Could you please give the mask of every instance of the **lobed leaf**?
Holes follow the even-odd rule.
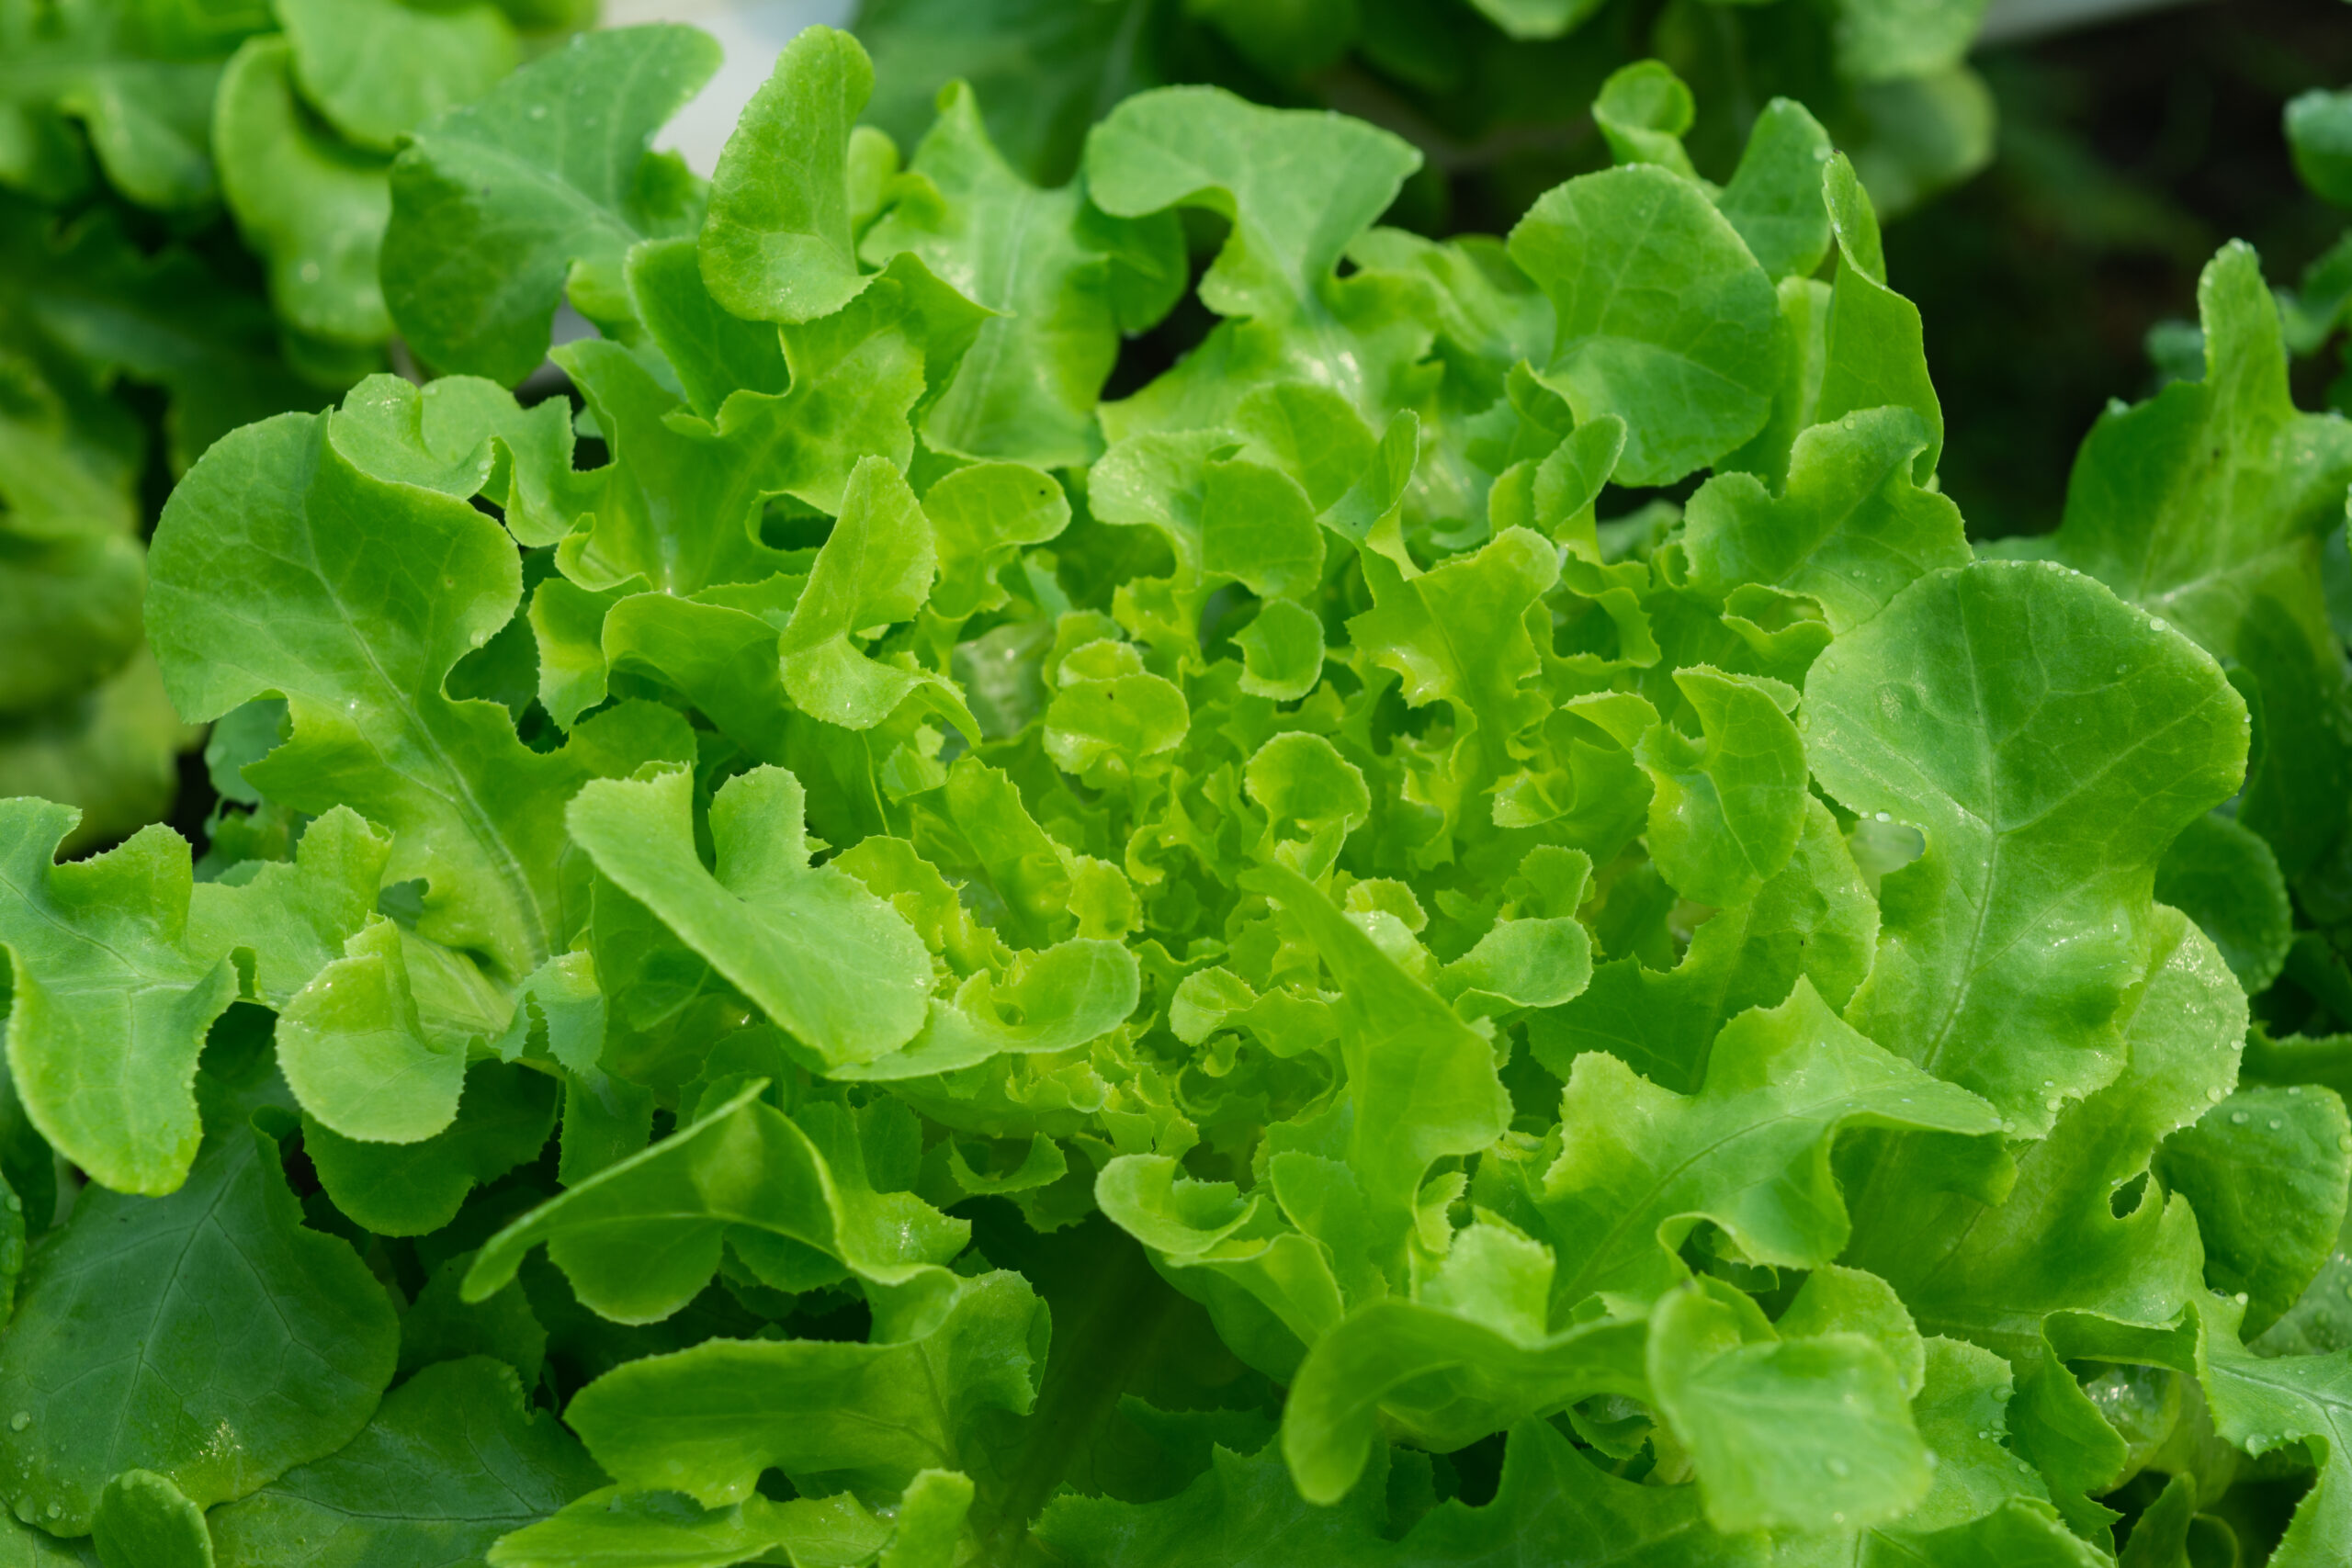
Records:
[[[1860,814],[1890,814],[1926,833],[1927,852],[1884,882],[1879,956],[1849,1010],[1856,1026],[1928,1071],[1985,1096],[2018,1131],[2045,1132],[2061,1106],[2114,1077],[2123,1061],[2117,1018],[2143,962],[2155,863],[2175,834],[2233,791],[2244,767],[2245,708],[2212,661],[2177,634],[2136,615],[2096,583],[2055,567],[1985,562],[1923,577],[1815,662],[1806,682],[1807,750],[1815,775],[1833,796]]]

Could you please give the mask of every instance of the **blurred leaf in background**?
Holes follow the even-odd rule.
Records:
[[[10,640],[0,655],[0,795],[43,795],[84,808],[68,848],[93,848],[169,812],[195,732],[173,718],[142,647],[143,541],[175,479],[227,431],[285,410],[323,407],[362,376],[384,367],[390,328],[376,276],[393,145],[437,112],[480,96],[526,51],[542,49],[594,15],[584,1],[220,0],[199,6],[153,0],[0,0],[0,609]]]

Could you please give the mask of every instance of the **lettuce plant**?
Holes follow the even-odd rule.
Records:
[[[1041,188],[1006,164],[961,85],[909,155],[858,119],[873,73],[851,37],[811,28],[782,55],[707,186],[648,142],[718,64],[704,35],[662,27],[585,36],[426,123],[391,164],[384,298],[437,380],[365,379],[335,409],[245,425],[194,465],[155,533],[145,619],[164,685],[238,792],[201,859],[169,828],[61,863],[71,808],[0,802],[0,942],[9,953],[0,1215],[0,1485],[27,1562],[638,1563],[2102,1563],[2236,1550],[2315,1565],[2352,1551],[2335,1247],[2352,1168],[2340,1040],[2247,1032],[2301,890],[2340,852],[2350,727],[2319,562],[2352,477],[2352,430],[2291,406],[2278,309],[2244,246],[2206,274],[2206,370],[2093,432],[2057,535],[1979,559],[1935,477],[1944,418],[1856,170],[1802,106],[1775,101],[1719,184],[1684,149],[1688,90],[1655,62],[1620,73],[1600,100],[1617,164],[1544,193],[1505,237],[1432,242],[1379,225],[1419,155],[1372,125],[1182,86],[1133,96],[1092,129],[1072,182]],[[554,353],[582,401],[515,400],[565,297],[601,330]],[[1158,375],[1123,344],[1182,310],[1205,330]]]
[[[0,0],[0,619],[12,633],[0,652],[0,791],[67,800],[84,810],[77,847],[117,839],[167,810],[177,783],[175,758],[196,737],[176,720],[139,637],[150,468],[175,477],[227,430],[288,408],[318,408],[383,363],[390,326],[378,285],[377,250],[389,209],[388,169],[395,140],[450,103],[476,96],[515,62],[519,28],[544,30],[575,23],[567,3],[413,6],[401,0]]]

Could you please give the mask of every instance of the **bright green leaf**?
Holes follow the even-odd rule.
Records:
[[[705,870],[695,851],[690,776],[674,771],[639,781],[599,781],[582,791],[568,814],[571,831],[603,874],[643,903],[821,1061],[865,1063],[907,1042],[920,1027],[932,984],[931,960],[911,926],[853,878],[832,865],[812,867],[802,821],[804,792],[793,773],[765,767],[722,786],[712,803],[710,827],[718,847],[718,873]]]
[[[2046,1131],[2059,1107],[2113,1077],[2123,1062],[2118,1014],[2144,959],[2154,863],[2176,832],[2236,788],[2245,745],[2245,708],[2216,666],[2190,643],[2136,615],[2095,582],[2052,566],[1985,562],[1922,578],[1821,657],[1806,680],[1807,751],[1823,787],[1858,813],[1888,813],[1926,833],[1926,854],[1884,880],[1879,957],[1848,1014],[1871,1037],[1938,1076],[1987,1096],[2020,1131]]]
[[[392,214],[383,245],[388,305],[402,334],[430,364],[513,385],[546,356],[553,310],[564,291],[594,320],[626,295],[620,270],[626,250],[639,240],[690,231],[699,217],[684,169],[670,155],[646,152],[653,134],[699,88],[719,63],[718,45],[687,27],[667,26],[584,33],[509,76],[477,103],[453,107],[421,128],[392,164]]]
[[[1724,456],[1761,429],[1770,412],[1777,324],[1771,281],[1698,185],[1655,165],[1634,165],[1581,177],[1545,195],[1511,231],[1511,257],[1546,291],[1557,312],[1557,336],[1543,378],[1569,402],[1580,424],[1611,413],[1625,420],[1628,436],[1619,478],[1628,484],[1668,483]]]

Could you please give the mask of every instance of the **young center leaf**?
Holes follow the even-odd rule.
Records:
[[[711,829],[719,852],[716,874],[697,860],[690,815],[692,778],[677,771],[633,781],[601,781],[583,790],[568,813],[573,833],[604,874],[642,903],[762,1008],[819,1061],[852,1064],[872,1059],[907,1042],[921,1025],[933,980],[932,962],[916,932],[895,910],[835,865],[811,866],[803,820],[804,789],[791,773],[770,767],[729,782],[711,803]]]

